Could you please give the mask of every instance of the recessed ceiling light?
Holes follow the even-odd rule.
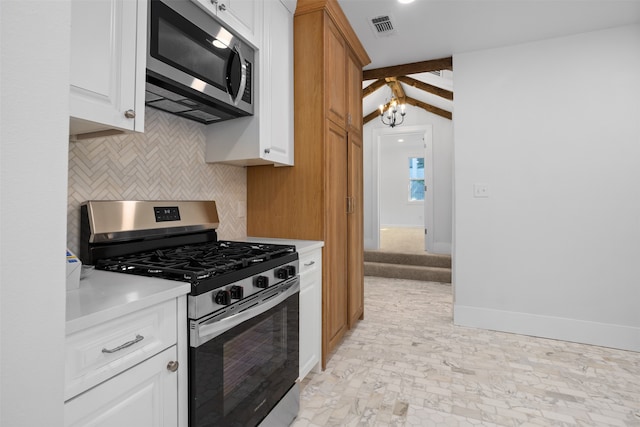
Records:
[[[404,4],[408,4],[413,2],[415,0],[398,0],[399,3]]]

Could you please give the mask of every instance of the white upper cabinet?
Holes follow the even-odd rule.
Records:
[[[261,141],[265,159],[281,164],[293,164],[293,19],[293,15],[285,5],[278,0],[270,0],[265,3],[265,16],[264,37],[262,70],[265,78],[261,80],[260,97],[261,115],[265,127]]]
[[[73,0],[71,8],[70,130],[72,135],[113,129],[142,132],[144,128],[144,108],[146,60],[146,38],[147,0]]]
[[[287,6],[279,0],[263,0],[260,7],[256,8],[262,19],[257,65],[257,86],[253,92],[258,94],[255,115],[218,123],[207,127],[206,132],[207,145],[206,152],[206,161],[213,163],[227,163],[247,166],[268,164],[281,165],[294,165],[293,136],[293,14]]]
[[[258,21],[257,0],[192,0],[211,15],[216,17],[225,24],[229,28],[233,30],[252,44],[257,45],[259,28]]]

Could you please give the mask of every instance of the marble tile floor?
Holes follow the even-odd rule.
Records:
[[[365,277],[365,319],[347,334],[343,342],[331,357],[324,372],[310,374],[301,384],[301,409],[292,427],[340,426],[640,426],[640,353],[457,326],[452,325],[452,294],[450,285],[397,279]]]

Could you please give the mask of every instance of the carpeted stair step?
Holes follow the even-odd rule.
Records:
[[[364,266],[364,272],[365,276],[370,276],[395,278],[426,281],[446,283],[451,283],[451,268],[411,265],[384,263],[365,261]]]
[[[406,265],[411,265],[427,267],[451,268],[451,255],[429,254],[430,253],[418,254],[378,251],[364,251],[364,261],[367,262]]]

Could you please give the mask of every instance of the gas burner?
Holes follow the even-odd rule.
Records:
[[[192,295],[201,293],[228,284],[230,279],[239,280],[262,270],[274,268],[298,256],[293,245],[261,244],[231,241],[212,241],[153,250],[108,258],[99,259],[96,265],[96,269],[188,282],[192,284]]]

